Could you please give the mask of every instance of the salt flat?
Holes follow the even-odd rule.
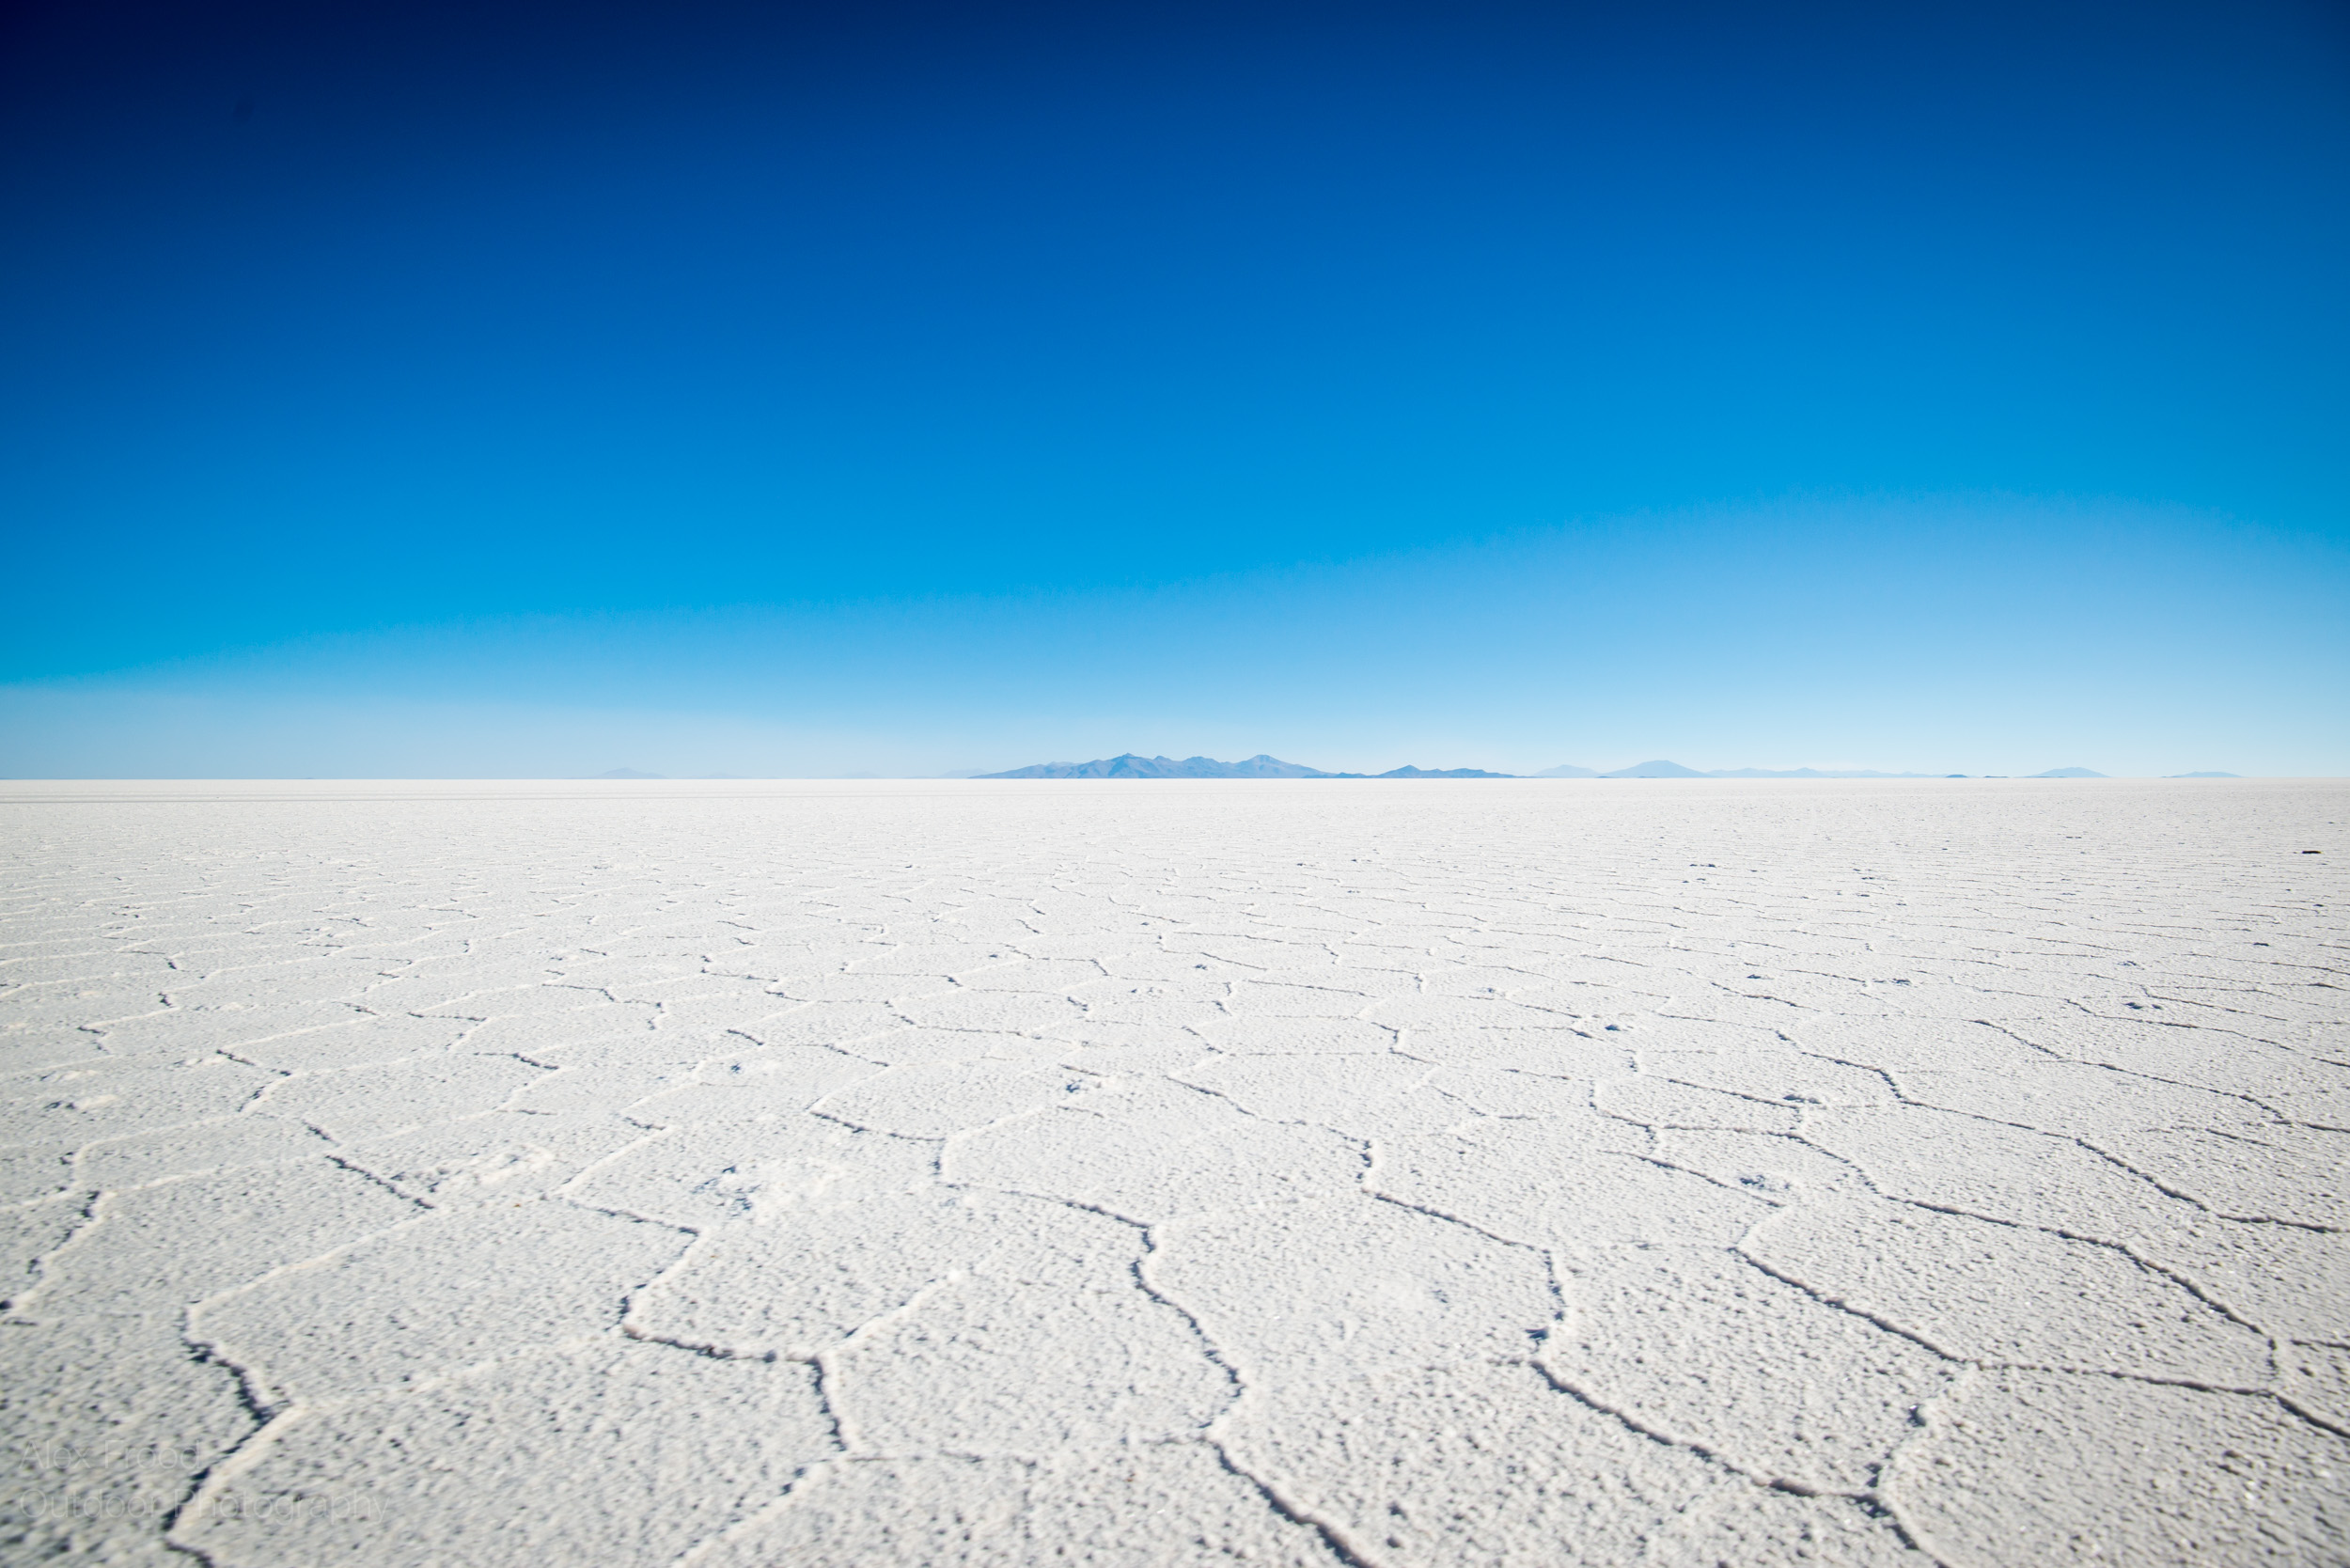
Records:
[[[2350,1560],[2350,1036],[2341,879],[2350,792],[2341,782],[16,784],[0,786],[0,1183],[8,1304],[0,1335],[7,1559],[283,1564],[1740,1564],[2340,1563]]]

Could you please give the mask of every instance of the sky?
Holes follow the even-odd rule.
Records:
[[[2350,774],[2350,10],[2312,0],[2185,5],[892,4],[169,4],[34,0],[0,19],[0,776],[20,776],[932,775],[1117,754],[1277,755],[1322,767],[1845,766],[1935,772]]]

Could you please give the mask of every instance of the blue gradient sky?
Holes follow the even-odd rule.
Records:
[[[0,629],[0,774],[929,773],[1135,750],[1285,755],[1320,765],[1852,765],[1945,771],[2350,773],[2350,22],[2328,4],[1954,7],[126,5],[15,7],[0,61],[8,245],[0,248],[0,493],[12,591]]]

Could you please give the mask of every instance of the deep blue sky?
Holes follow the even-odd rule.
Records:
[[[11,610],[0,622],[0,772],[932,772],[1124,749],[1307,752],[1320,765],[1621,763],[1678,748],[1692,764],[2350,772],[2350,12],[2330,4],[1825,6],[130,5],[77,0],[9,9],[0,86],[9,242],[0,248],[0,477]]]

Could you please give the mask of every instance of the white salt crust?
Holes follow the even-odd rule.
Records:
[[[2300,1564],[2350,1561],[2350,1071],[2340,782],[0,784],[0,1555],[11,1560],[286,1565],[1462,1564]]]

